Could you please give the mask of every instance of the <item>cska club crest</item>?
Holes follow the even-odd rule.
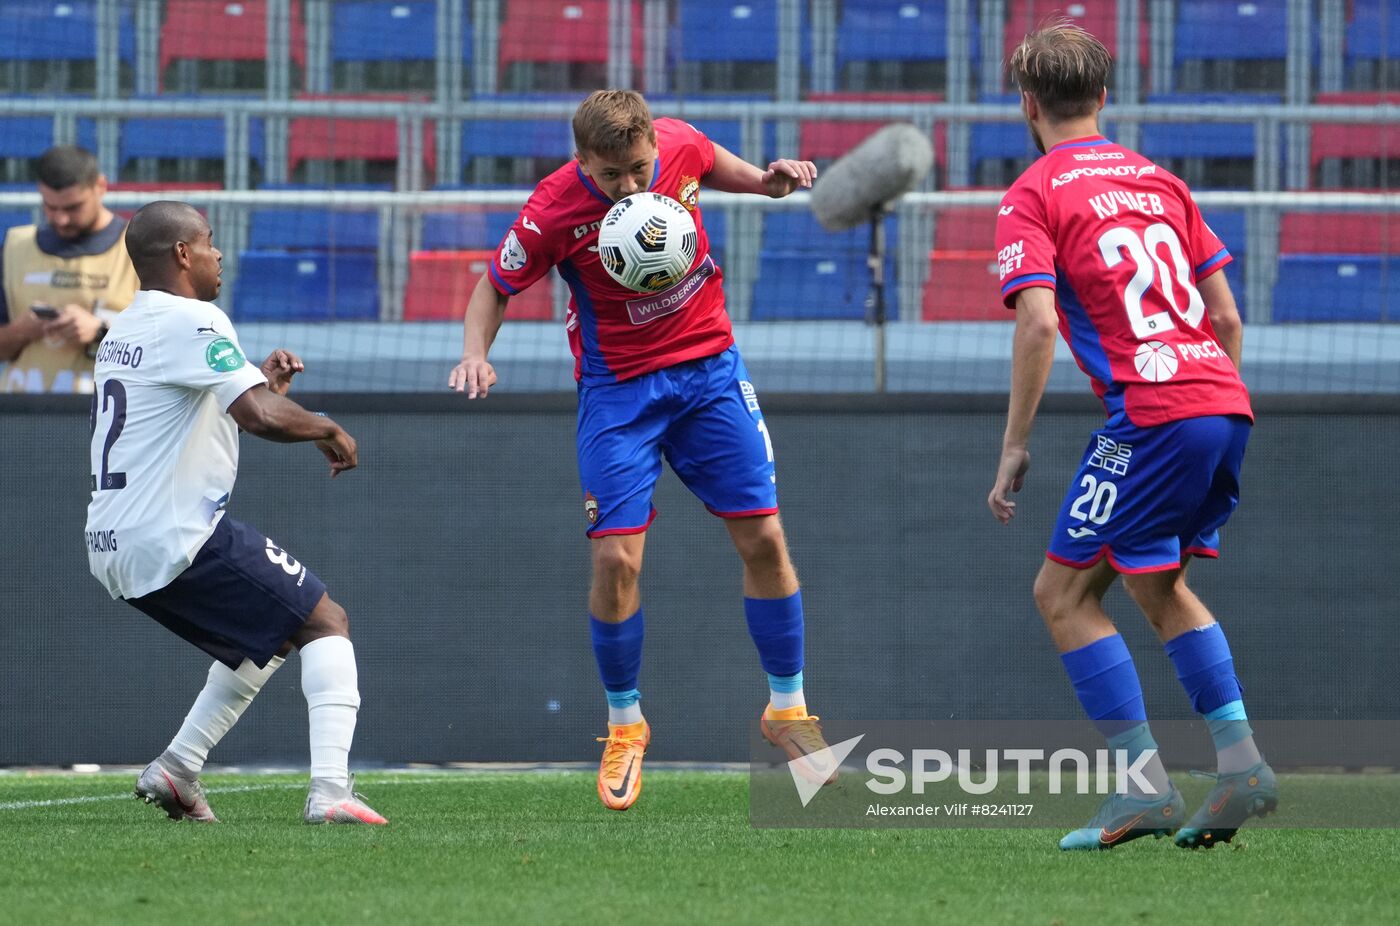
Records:
[[[595,524],[597,520],[599,511],[599,504],[597,498],[590,492],[585,492],[584,507],[587,519],[590,524]]]
[[[690,176],[683,176],[681,182],[676,199],[688,210],[693,212],[698,207],[698,195],[700,186],[698,178]]]

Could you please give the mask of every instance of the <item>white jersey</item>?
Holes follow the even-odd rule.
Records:
[[[229,317],[214,304],[143,289],[113,322],[96,357],[91,452],[92,493],[85,527],[90,569],[113,597],[136,598],[164,587],[188,567],[217,524],[234,485],[238,460],[238,427],[225,410],[248,389],[268,382],[258,366],[247,363]]]

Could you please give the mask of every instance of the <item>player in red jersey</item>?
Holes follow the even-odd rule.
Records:
[[[646,532],[656,513],[650,502],[663,457],[692,492],[724,521],[744,564],[744,607],[750,631],[769,679],[770,701],[759,720],[763,736],[824,781],[836,776],[807,755],[825,748],[817,718],[807,714],[802,688],[804,630],[801,594],[778,516],[772,446],[753,386],[735,346],[724,302],[721,271],[711,255],[699,203],[701,186],[780,198],[811,184],[817,172],[812,162],[781,159],[762,170],[738,158],[684,122],[652,118],[644,98],[632,91],[606,90],[592,93],[572,118],[577,157],[539,182],[470,298],[464,321],[464,351],[448,385],[472,399],[486,396],[498,378],[487,357],[510,298],[557,268],[572,292],[566,326],[579,385],[578,460],[593,563],[589,608],[593,645],[609,706],[609,731],[597,781],[603,805],[619,811],[629,808],[641,790],[641,764],[651,731],[640,710],[638,685],[644,620],[638,587]],[[616,201],[646,189],[674,198],[692,212],[698,233],[697,255],[688,276],[663,293],[647,294],[624,289],[608,275],[597,256],[598,225]]]
[[[1000,464],[988,503],[997,519],[1009,524],[1029,466],[1028,444],[1034,416],[1051,368],[1057,327],[1106,407],[1108,423],[1092,436],[1061,509],[1033,594],[1083,706],[1115,748],[1143,766],[1128,793],[1111,795],[1091,822],[1061,839],[1062,849],[1106,848],[1142,836],[1175,832],[1177,844],[1193,848],[1228,841],[1247,818],[1273,810],[1278,800],[1274,775],[1254,745],[1228,643],[1213,616],[1185,584],[1189,557],[1218,555],[1218,533],[1238,502],[1238,474],[1252,422],[1250,399],[1238,373],[1243,327],[1222,269],[1231,257],[1203,220],[1184,183],[1137,153],[1103,139],[1097,127],[1112,59],[1102,43],[1066,21],[1055,21],[1024,39],[1008,62],[1032,136],[1044,155],[1019,178],[1002,200],[996,231],[1003,299],[1016,313],[1010,405]],[[1163,642],[1194,708],[1206,718],[1217,748],[1219,782],[1202,808],[1184,823],[1182,800],[1157,757],[1133,660],[1100,602],[1118,575]]]

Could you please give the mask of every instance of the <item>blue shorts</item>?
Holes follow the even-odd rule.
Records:
[[[1118,573],[1144,573],[1178,568],[1188,555],[1217,557],[1220,531],[1239,501],[1239,471],[1252,425],[1246,418],[1235,416],[1212,416],[1181,420],[1143,429],[1125,423],[1095,431],[1060,510],[1047,554],[1048,559],[1076,568],[1088,568],[1106,556]]]
[[[128,602],[179,636],[235,670],[245,657],[263,668],[307,618],[326,593],[323,582],[263,534],[225,514],[190,566],[165,587]]]
[[[651,496],[664,458],[687,487],[715,514],[722,517],[748,517],[778,512],[772,446],[754,389],[736,347],[707,358],[683,363],[618,383],[580,387],[577,438],[578,459],[588,537],[645,532],[656,515]]]

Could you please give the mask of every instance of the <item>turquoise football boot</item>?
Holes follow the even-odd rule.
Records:
[[[1243,823],[1251,817],[1262,817],[1278,808],[1278,790],[1275,773],[1263,760],[1244,772],[1215,776],[1217,782],[1201,808],[1184,824],[1175,837],[1176,845],[1186,848],[1210,848],[1216,844],[1229,842]]]
[[[1175,786],[1170,786],[1170,791],[1160,798],[1138,797],[1122,794],[1112,794],[1103,803],[1085,828],[1072,831],[1060,840],[1059,845],[1062,850],[1106,850],[1138,838],[1151,835],[1159,838],[1174,833],[1180,825],[1185,809],[1184,800]]]

